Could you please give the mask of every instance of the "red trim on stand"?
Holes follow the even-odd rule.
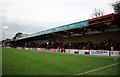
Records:
[[[118,15],[113,13],[111,14],[110,14],[98,17],[91,19],[89,19],[89,26],[100,24],[107,22],[113,22],[115,19],[115,15]]]

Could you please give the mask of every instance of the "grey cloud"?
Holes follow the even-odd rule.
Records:
[[[60,23],[53,23],[55,24],[48,22],[44,22],[40,21],[39,23],[39,21],[35,21],[27,20],[17,19],[13,20],[12,18],[12,20],[6,17],[3,17],[2,21],[2,25],[4,26],[8,26],[8,29],[6,31],[6,38],[12,38],[15,34],[15,33],[19,32],[26,33],[33,33],[45,30],[51,28],[55,27],[56,26],[60,26],[58,24]]]

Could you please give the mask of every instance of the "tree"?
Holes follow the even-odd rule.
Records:
[[[17,32],[13,38],[14,39],[21,37],[21,35],[24,33],[19,32],[18,33]]]
[[[4,41],[8,42],[12,40],[10,38],[5,38],[7,39]]]
[[[92,14],[90,15],[92,18],[97,17],[103,16],[104,12],[105,11],[95,8]]]
[[[7,40],[2,40],[1,44],[2,42],[2,47],[4,47],[9,46],[9,42],[12,40],[8,38],[5,39]]]
[[[111,5],[113,8],[114,12],[120,12],[120,1],[116,1],[111,4]]]

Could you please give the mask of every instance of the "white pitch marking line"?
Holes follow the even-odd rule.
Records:
[[[118,61],[119,61],[119,58],[116,58],[113,60]]]
[[[96,71],[107,68],[118,64],[120,63],[116,63],[114,64],[113,64],[106,66],[96,69],[95,69],[85,72],[78,74],[75,75],[81,75],[85,74]]]

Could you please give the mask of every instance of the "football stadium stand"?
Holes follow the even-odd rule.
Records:
[[[111,52],[114,55],[119,54],[120,54],[120,34],[120,13],[113,13],[111,14],[110,14],[102,16],[95,18],[82,21],[69,24],[54,28],[43,31],[42,31],[21,37],[13,40],[9,42],[11,47],[14,47],[19,49],[23,48],[24,49],[28,49],[39,50],[49,52],[61,52],[70,53],[87,54],[95,54],[108,55],[108,56],[112,55]]]

